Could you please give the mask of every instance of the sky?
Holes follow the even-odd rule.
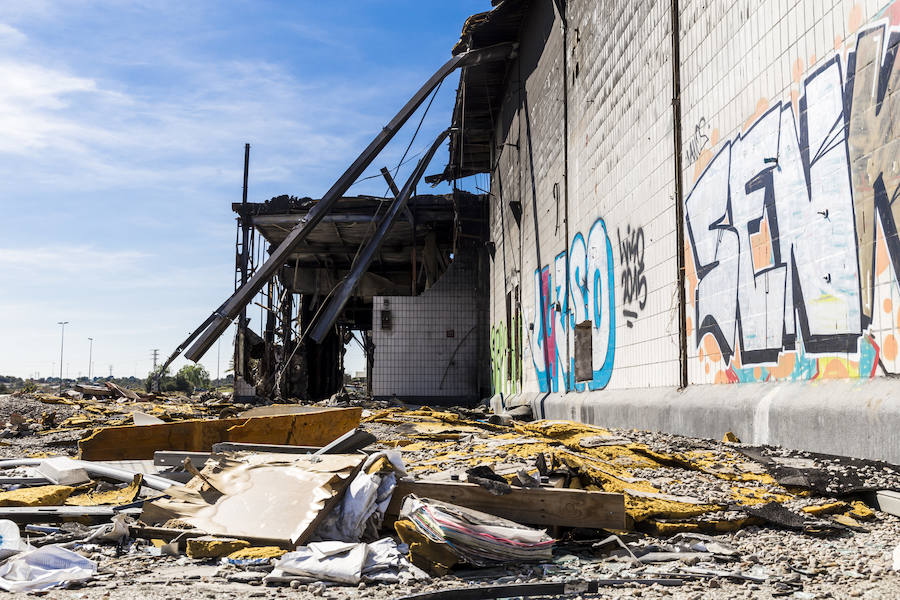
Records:
[[[230,203],[240,201],[244,143],[251,143],[249,200],[259,202],[280,194],[319,197],[419,87],[449,56],[467,16],[490,9],[490,0],[294,1],[143,1],[32,0],[0,3],[0,201],[4,220],[0,232],[0,374],[45,377],[60,371],[61,321],[65,321],[63,376],[87,375],[92,344],[93,375],[145,376],[152,368],[151,349],[166,356],[233,292],[235,223]],[[444,82],[409,153],[419,153],[449,124],[458,74]],[[422,113],[413,117],[366,172],[396,166]],[[212,376],[224,376],[232,353],[231,330],[201,360]],[[351,193],[385,194],[384,183],[374,178],[351,187]],[[347,371],[363,370],[359,348],[349,350]],[[446,145],[426,172],[440,171],[447,160]],[[411,160],[399,173],[400,182],[416,162]],[[259,326],[259,316],[251,311],[251,327]]]

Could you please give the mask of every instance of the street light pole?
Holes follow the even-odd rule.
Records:
[[[63,376],[63,363],[64,341],[64,329],[66,324],[68,324],[68,321],[58,322],[61,327],[61,342],[60,365],[59,396],[61,396],[62,392]]]
[[[89,347],[89,361],[88,380],[91,381],[91,370],[92,362],[91,364],[92,356],[92,346],[93,338],[89,337],[90,346]]]

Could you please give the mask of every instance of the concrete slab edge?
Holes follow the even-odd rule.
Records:
[[[644,429],[720,440],[725,431],[733,431],[743,442],[779,445],[789,448],[879,460],[900,464],[900,397],[896,393],[896,382],[886,379],[862,380],[842,380],[690,386],[682,391],[672,388],[657,388],[561,393],[522,393],[504,398],[497,395],[491,399],[492,410],[500,412],[517,405],[530,404],[536,418],[572,420],[610,427]]]

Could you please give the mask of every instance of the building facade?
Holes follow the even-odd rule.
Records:
[[[519,42],[517,57],[506,65],[501,78],[471,68],[462,75],[453,122],[462,130],[451,141],[451,173],[490,173],[490,325],[491,385],[496,408],[529,402],[540,417],[578,419],[613,426],[643,427],[711,437],[734,431],[741,439],[900,462],[900,385],[893,380],[900,372],[900,240],[897,235],[900,132],[900,95],[894,99],[900,77],[900,2],[821,0],[587,0],[517,2],[504,0],[489,15],[467,21],[458,49],[472,49],[503,41]],[[465,130],[488,130],[482,140]]]

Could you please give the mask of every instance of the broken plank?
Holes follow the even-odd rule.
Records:
[[[625,513],[624,494],[553,488],[513,488],[511,493],[498,496],[475,484],[460,482],[416,481],[402,480],[398,483],[387,511],[388,515],[397,516],[404,498],[410,494],[458,505],[491,514],[520,523],[535,525],[614,529],[625,529]]]
[[[199,420],[191,420],[149,425],[108,427],[97,429],[89,436],[79,442],[80,459],[91,460],[153,459],[155,451],[164,450],[199,452],[210,452],[213,444],[226,441],[277,444],[323,446],[356,427],[361,415],[361,408],[323,408],[309,413],[264,417]]]
[[[115,394],[122,397],[133,400],[140,400],[138,394],[131,390],[122,387],[110,381],[105,382],[105,384],[108,389]]]
[[[110,389],[104,386],[98,386],[83,384],[77,384],[73,387],[76,391],[81,393],[86,396],[102,397],[106,398],[113,397],[117,394]]]

